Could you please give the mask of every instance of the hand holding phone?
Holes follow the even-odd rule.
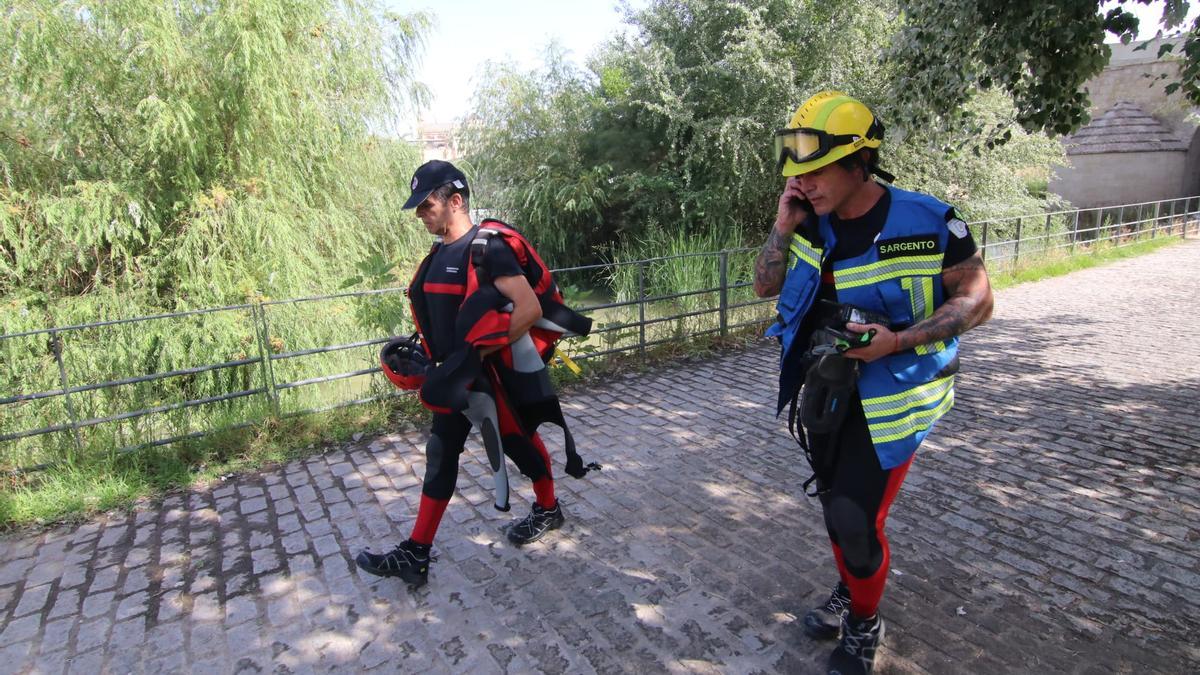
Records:
[[[789,231],[793,231],[812,215],[814,211],[812,204],[808,201],[799,185],[799,180],[795,177],[790,177],[787,182],[779,200],[776,222],[776,227]]]

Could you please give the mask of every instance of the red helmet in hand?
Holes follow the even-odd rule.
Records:
[[[414,336],[408,337],[397,337],[385,344],[380,353],[381,368],[386,377],[397,387],[406,390],[418,390],[424,384],[426,371],[431,364],[423,346]]]

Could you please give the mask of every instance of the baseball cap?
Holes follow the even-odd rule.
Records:
[[[417,168],[412,177],[411,184],[412,193],[402,208],[411,209],[421,204],[433,190],[452,182],[456,188],[465,188],[467,184],[465,175],[451,163],[440,160],[431,160]]]

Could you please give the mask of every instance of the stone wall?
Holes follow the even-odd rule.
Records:
[[[1050,182],[1049,189],[1081,208],[1158,200],[1200,194],[1200,128],[1188,117],[1192,108],[1180,93],[1166,94],[1165,85],[1178,79],[1179,61],[1174,57],[1156,58],[1161,41],[1155,40],[1145,50],[1134,52],[1132,46],[1112,45],[1113,57],[1109,66],[1085,85],[1091,101],[1090,114],[1094,120],[1122,100],[1133,102],[1177,133],[1190,148],[1189,152],[1100,154],[1069,156],[1072,167],[1059,168],[1055,179]]]
[[[1131,101],[1175,130],[1180,132],[1196,127],[1185,120],[1190,108],[1182,95],[1177,92],[1168,96],[1165,90],[1165,85],[1178,80],[1179,65],[1177,61],[1155,61],[1111,66],[1086,84],[1092,106],[1088,109],[1093,119],[1104,113],[1121,100]],[[1167,79],[1154,79],[1165,74]]]
[[[1174,152],[1119,153],[1076,155],[1069,157],[1073,166],[1058,168],[1056,178],[1049,183],[1049,190],[1065,198],[1075,207],[1084,208],[1154,201],[1196,194],[1195,184],[1187,174],[1188,157],[1192,153]]]

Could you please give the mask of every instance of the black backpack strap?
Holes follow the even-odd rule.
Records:
[[[470,264],[474,268],[478,284],[483,286],[491,282],[491,278],[486,269],[485,262],[487,249],[491,238],[499,233],[498,231],[481,225],[470,245]]]

